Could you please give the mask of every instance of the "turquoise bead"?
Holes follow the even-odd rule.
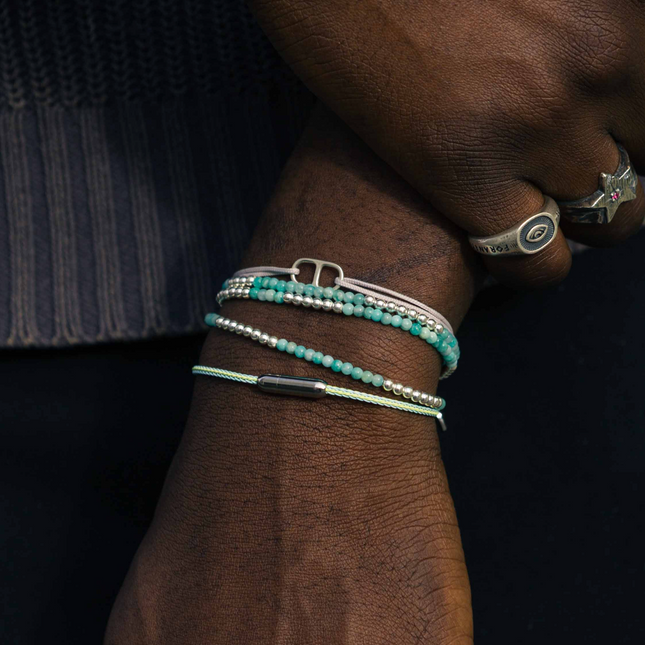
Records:
[[[276,291],[274,298],[274,303],[276,303],[280,304],[284,302],[284,293],[279,291]]]
[[[260,289],[258,292],[258,300],[261,301],[266,301],[266,289]]]
[[[372,319],[372,315],[375,310],[371,307],[370,306],[366,307],[364,311],[363,316],[365,319],[370,320]]]
[[[373,373],[368,370],[364,370],[361,376],[361,380],[365,383],[368,384],[372,382],[373,377]]]
[[[388,325],[391,323],[392,319],[392,315],[388,312],[384,312],[381,318],[380,322],[384,325]]]
[[[329,355],[325,355],[322,360],[322,365],[327,368],[330,368],[334,362],[333,356]]]
[[[249,293],[249,297],[254,300],[257,300],[259,291],[257,288],[254,287],[250,289]]]
[[[354,306],[350,303],[347,303],[343,305],[343,309],[342,310],[344,315],[349,316],[353,314],[354,310]]]
[[[323,289],[323,294],[324,298],[329,299],[333,299],[334,295],[334,289],[330,287],[327,287]]]
[[[306,285],[302,283],[296,283],[295,286],[295,293],[298,294],[302,295],[304,293]]]
[[[285,288],[286,292],[292,293],[295,291],[296,283],[293,281],[288,281]]]
[[[403,320],[401,316],[397,314],[397,315],[392,316],[391,325],[393,327],[397,328],[401,326],[402,320]]]
[[[316,298],[322,298],[323,296],[324,289],[321,287],[315,287],[313,292],[313,296]]]
[[[254,278],[253,285],[256,289],[260,289],[262,286],[262,284],[263,278],[259,277],[255,277],[257,278]]]
[[[277,344],[276,347],[278,351],[286,351],[288,343],[287,339],[282,338],[284,339],[279,339]]]
[[[453,336],[448,342],[451,347],[455,347],[457,345],[457,341],[456,337]]]
[[[454,353],[451,353],[444,355],[444,360],[448,363],[452,363],[457,361],[457,357]]]
[[[303,358],[307,349],[303,345],[298,345],[295,350],[294,355],[298,358]]]
[[[449,329],[448,331],[445,327],[440,333],[439,335],[442,339],[446,339],[450,334]]]
[[[431,331],[426,340],[427,343],[433,345],[438,341],[438,337],[436,333],[432,331]]]
[[[294,342],[289,342],[286,348],[286,352],[289,354],[294,354],[298,345]]]
[[[377,387],[381,387],[384,381],[384,377],[380,374],[376,374],[372,376],[371,384]]]
[[[275,289],[280,292],[285,292],[286,286],[286,281],[282,280],[279,280],[276,285]]]
[[[339,301],[344,301],[344,292],[340,289],[338,289],[334,291],[333,298],[335,301],[341,302]]]
[[[277,278],[271,278],[268,285],[270,289],[275,289],[279,281]]]
[[[274,289],[267,289],[265,295],[266,301],[273,302],[276,293]]]
[[[343,365],[343,361],[337,359],[335,360],[334,360],[331,366],[332,371],[336,372],[340,372],[341,370]]]
[[[424,326],[421,331],[419,335],[421,339],[425,340],[429,337],[432,332],[431,331],[428,327]]]
[[[411,326],[410,333],[415,336],[416,336],[420,335],[422,328],[421,324],[417,323],[415,323]]]
[[[262,281],[262,286],[264,289],[268,288],[271,278],[267,277],[264,277]]]
[[[315,364],[321,364],[323,360],[324,356],[321,352],[315,352],[312,358],[312,362]]]
[[[311,284],[307,284],[304,289],[303,295],[307,296],[313,296],[315,287]]]
[[[411,320],[407,318],[404,318],[401,323],[401,327],[404,331],[408,331],[411,329],[412,325],[413,324]]]
[[[210,326],[214,326],[215,325],[215,321],[219,318],[218,314],[212,313],[207,313],[205,317],[205,323]]]
[[[362,317],[365,309],[364,306],[354,304],[354,310],[353,315],[357,317]]]
[[[362,368],[358,367],[354,367],[351,372],[351,376],[354,380],[358,380],[362,378],[363,372]]]
[[[313,349],[310,348],[305,351],[304,355],[304,359],[309,362],[311,362],[316,353],[317,352]]]
[[[355,306],[358,305],[362,305],[364,304],[365,296],[362,294],[355,294],[354,296],[353,303]]]
[[[353,303],[354,299],[354,293],[349,291],[344,293],[344,302],[349,303]]]
[[[447,351],[452,351],[448,344],[444,341],[440,341],[436,347],[437,351],[442,354]]]
[[[371,319],[378,322],[382,319],[383,315],[383,312],[379,309],[374,309],[372,314],[371,315]]]
[[[227,288],[228,284],[228,280],[225,280],[222,284],[221,289],[223,290]]]
[[[351,374],[354,368],[352,364],[348,362],[346,362],[342,364],[341,371],[343,374],[347,375]]]

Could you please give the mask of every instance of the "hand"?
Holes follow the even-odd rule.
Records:
[[[596,191],[600,172],[614,173],[618,164],[617,140],[626,148],[637,168],[645,166],[645,4],[636,0],[587,0],[582,2],[517,0],[486,2],[471,0],[413,2],[397,0],[251,0],[251,5],[274,44],[305,82],[386,160],[439,210],[471,235],[482,236],[501,232],[541,209],[544,193],[560,201],[582,198]],[[504,282],[528,286],[549,284],[565,277],[572,259],[561,232],[553,244],[534,256],[483,258],[489,271]],[[569,238],[597,246],[620,241],[640,228],[645,213],[643,191],[639,184],[637,200],[621,205],[612,224],[562,225]]]
[[[470,593],[455,513],[445,476],[433,423],[426,418],[343,399],[310,402],[288,397],[271,397],[245,385],[198,377],[187,429],[168,477],[152,526],[135,558],[111,616],[106,645],[164,644],[327,645],[406,645],[416,643],[464,645],[472,643]],[[455,327],[464,315],[481,278],[461,232],[428,209],[428,205],[336,119],[318,113],[286,170],[279,188],[255,236],[244,266],[267,264],[283,266],[301,256],[339,261],[353,276],[405,291],[443,312]],[[330,351],[387,374],[404,376],[428,391],[435,391],[440,367],[436,352],[410,335],[353,318],[240,300],[225,303],[224,314]],[[312,375],[310,365],[251,344],[244,338],[214,330],[207,340],[200,363],[256,374],[271,372]],[[345,380],[324,374],[332,383],[347,385]]]

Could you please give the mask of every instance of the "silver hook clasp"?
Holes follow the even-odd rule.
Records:
[[[319,281],[322,270],[325,267],[333,268],[338,272],[338,276],[342,281],[344,278],[344,273],[342,268],[337,264],[330,262],[316,259],[306,258],[300,258],[294,262],[291,268],[292,270],[297,268],[302,264],[309,263],[315,265],[315,270],[312,282],[314,286],[320,287]],[[290,277],[292,281],[297,282],[296,274],[291,272]],[[332,288],[335,290],[339,288],[337,284]]]

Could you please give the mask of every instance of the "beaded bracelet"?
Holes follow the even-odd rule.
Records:
[[[284,351],[297,357],[331,369],[335,372],[350,376],[355,380],[360,380],[364,383],[379,387],[398,396],[402,396],[424,406],[440,410],[445,409],[446,402],[441,398],[395,382],[380,375],[334,358],[330,355],[324,355],[323,353],[271,335],[237,321],[212,313],[205,316],[205,321],[208,325],[249,337],[254,341],[280,351]]]
[[[221,378],[237,382],[257,385],[261,390],[274,393],[301,396],[309,398],[321,398],[327,394],[340,397],[369,403],[434,418],[438,421],[443,431],[448,430],[441,412],[405,401],[399,401],[353,390],[330,385],[320,379],[313,379],[281,375],[268,375],[256,376],[200,365],[194,365],[191,373]]]

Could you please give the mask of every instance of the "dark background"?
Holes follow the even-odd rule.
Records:
[[[637,644],[645,643],[643,527],[643,474],[645,470],[644,395],[645,372],[643,263],[645,234],[614,250],[589,252],[577,257],[570,278],[558,289],[522,295],[495,286],[481,294],[460,333],[464,356],[458,374],[441,386],[449,402],[449,431],[440,438],[459,518],[473,590],[477,645],[588,643]],[[183,429],[193,385],[190,369],[197,359],[204,336],[69,350],[0,351],[0,643],[20,645],[50,643],[70,645],[100,643],[111,605],[149,521],[167,468]]]

